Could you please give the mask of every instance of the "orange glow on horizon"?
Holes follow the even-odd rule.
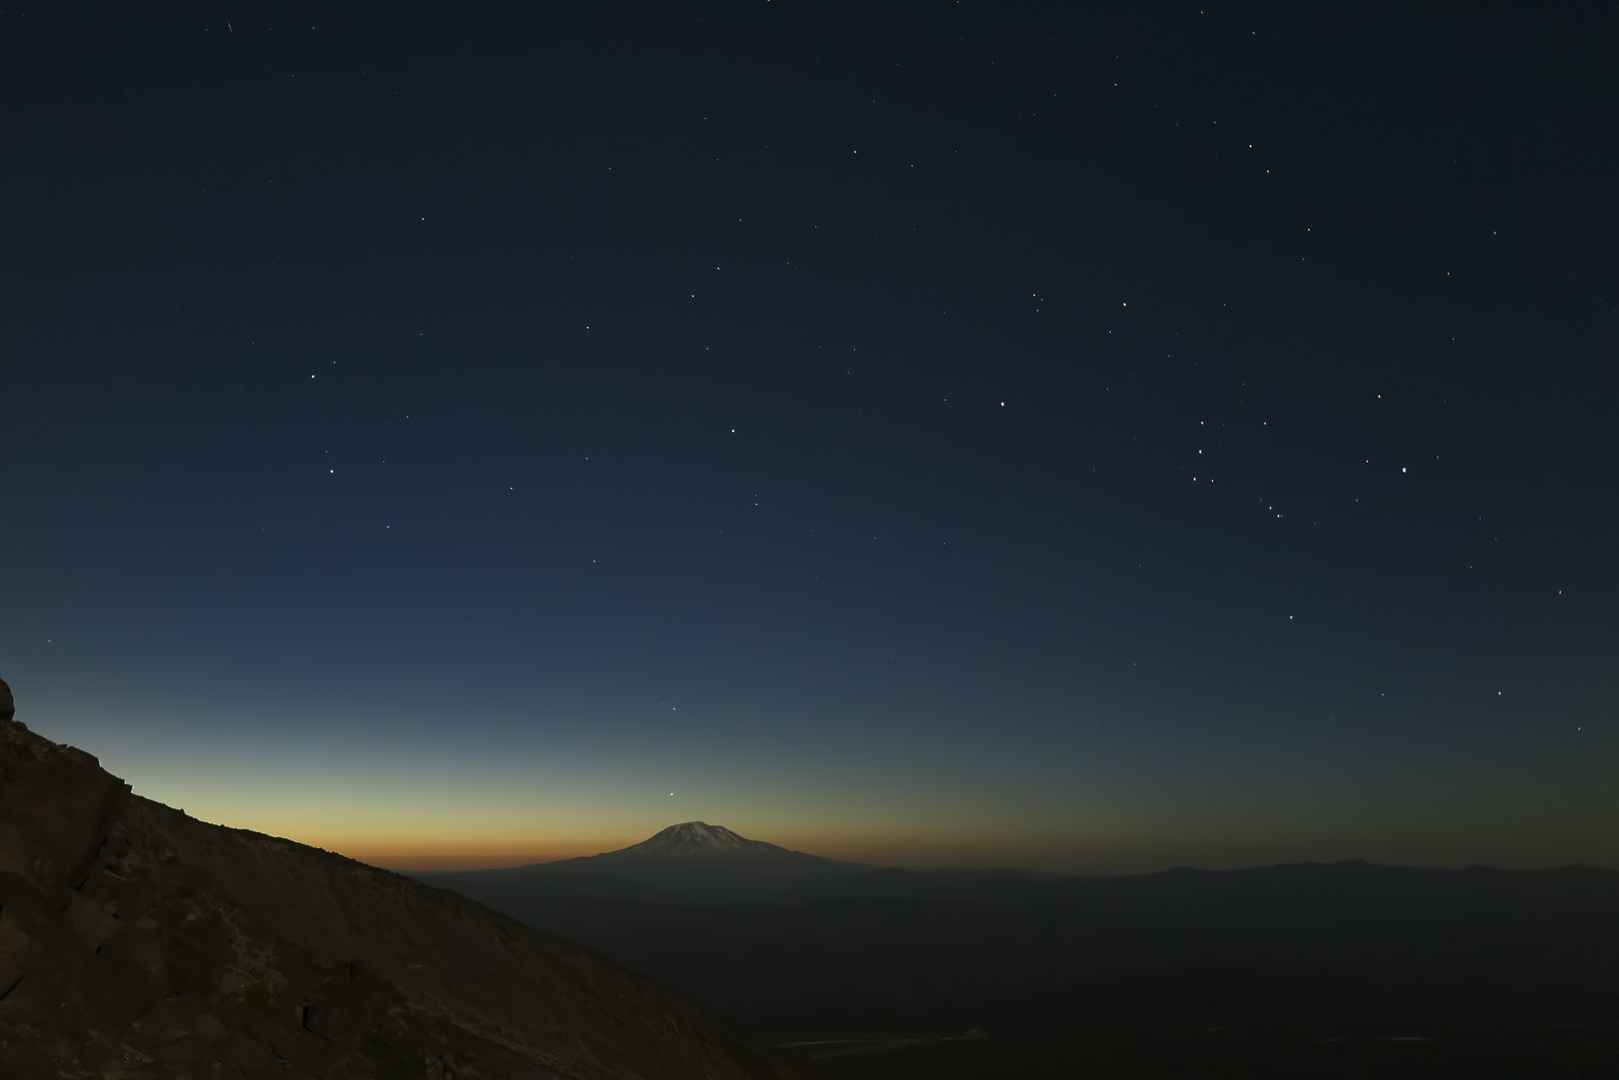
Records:
[[[761,835],[743,831],[744,836],[822,857],[884,867],[998,867],[1019,866],[1051,868],[1072,858],[1072,846],[1057,844],[1026,844],[1009,847],[990,838],[908,834],[813,834]],[[402,871],[494,869],[548,862],[622,849],[647,839],[653,832],[641,834],[543,839],[526,843],[506,837],[463,842],[444,836],[390,842],[374,836],[330,843],[303,840],[375,866]]]
[[[400,871],[499,869],[554,861],[576,857],[572,854],[470,854],[466,853],[448,854],[375,854],[362,851],[351,851],[343,854],[360,862],[385,869]]]
[[[302,842],[325,848],[361,862],[388,869],[410,870],[457,869],[484,869],[526,865],[595,854],[628,845],[617,840],[545,840],[526,844],[508,839],[459,843],[444,837],[429,838],[417,843],[395,842],[370,837],[325,841],[297,838]]]

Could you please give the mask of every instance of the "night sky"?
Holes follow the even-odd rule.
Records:
[[[143,794],[195,814],[396,866],[506,863],[620,847],[689,818],[821,854],[915,865],[1028,865],[1093,873],[1348,858],[1433,865],[1619,865],[1619,106],[1619,19],[1611,5],[898,3],[270,4],[14,4],[0,14],[0,666],[30,727],[89,750]]]

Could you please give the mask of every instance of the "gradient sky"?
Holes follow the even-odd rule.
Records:
[[[1619,222],[1614,209],[1619,38],[1611,5],[846,4],[753,0],[694,4],[311,4],[22,5],[0,13],[0,431],[0,668],[35,730],[88,749],[142,793],[212,821],[272,832],[390,865],[491,864],[617,848],[688,818],[822,854],[925,865],[1020,864],[1093,872],[1357,857],[1424,864],[1619,864],[1619,445]]]

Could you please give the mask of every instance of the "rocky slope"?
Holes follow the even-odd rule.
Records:
[[[84,752],[47,741],[13,720],[0,719],[0,1074],[10,1079],[139,1077],[512,1078],[783,1078],[807,1076],[799,1063],[750,1046],[669,992],[586,951],[558,942],[452,893],[288,841],[202,823],[137,795]],[[11,706],[3,690],[0,715]]]

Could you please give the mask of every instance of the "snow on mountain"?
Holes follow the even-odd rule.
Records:
[[[727,828],[698,821],[690,821],[665,828],[645,841],[606,854],[627,856],[631,855],[673,858],[710,858],[743,855],[797,854],[779,846],[746,838]]]

